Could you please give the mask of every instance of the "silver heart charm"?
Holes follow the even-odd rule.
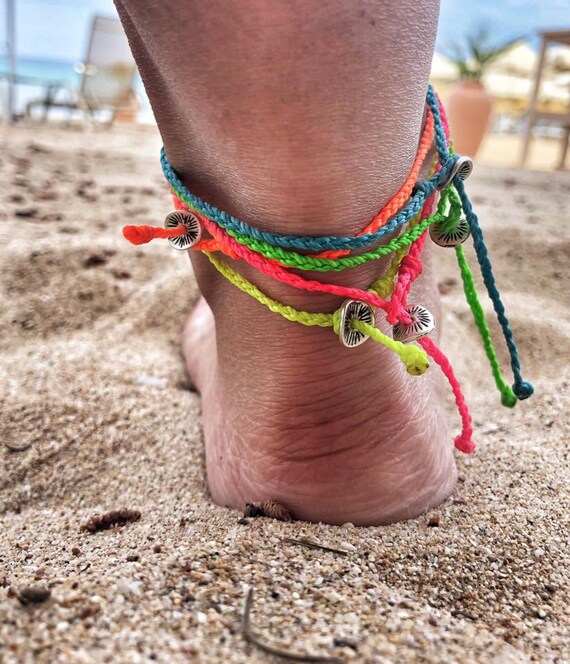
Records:
[[[409,305],[404,309],[412,319],[409,324],[399,323],[393,327],[393,339],[405,343],[409,343],[429,334],[435,329],[435,321],[433,316],[425,307],[418,305]]]
[[[165,219],[164,226],[168,229],[177,227],[183,224],[186,228],[186,233],[177,237],[169,238],[169,242],[173,248],[182,251],[186,250],[196,244],[200,239],[202,231],[200,221],[191,212],[183,210],[175,210],[167,215]]]
[[[350,323],[354,320],[358,320],[366,323],[370,325],[374,325],[375,319],[374,309],[369,305],[363,302],[356,300],[346,300],[341,307],[339,331],[339,337],[342,344],[347,347],[355,347],[360,345],[367,340],[369,336],[353,328]]]
[[[470,228],[469,224],[465,218],[461,217],[458,222],[455,228],[450,230],[444,230],[445,224],[444,222],[432,224],[429,228],[430,237],[435,244],[444,247],[454,247],[463,243],[470,236]]]

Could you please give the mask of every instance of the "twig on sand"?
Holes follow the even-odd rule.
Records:
[[[86,523],[82,525],[81,530],[92,533],[107,529],[134,521],[138,521],[141,517],[141,512],[137,510],[124,509],[108,511],[103,514],[97,514],[91,517]]]
[[[275,656],[294,661],[333,664],[343,664],[343,660],[335,657],[328,657],[305,654],[295,653],[280,649],[267,643],[258,636],[253,633],[251,627],[251,613],[254,589],[251,586],[247,594],[243,618],[243,633],[245,640],[267,653]]]
[[[286,507],[273,499],[269,499],[259,503],[246,503],[244,513],[244,517],[256,518],[257,517],[267,517],[289,522],[293,520],[292,515]]]
[[[313,549],[316,549],[337,554],[343,556],[347,556],[349,552],[342,550],[333,548],[321,545],[312,541],[304,539],[296,539],[288,537],[284,537],[282,541],[289,543],[298,545]]]

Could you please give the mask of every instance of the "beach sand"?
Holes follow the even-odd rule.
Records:
[[[180,328],[198,295],[187,257],[171,250],[164,241],[136,249],[121,238],[124,223],[160,224],[170,207],[158,164],[159,139],[154,129],[118,128],[109,132],[22,127],[2,130],[0,228],[1,275],[0,396],[0,661],[6,663],[169,662],[277,662],[242,637],[242,619],[247,588],[254,587],[252,629],[273,644],[298,652],[362,662],[570,662],[569,585],[568,403],[570,319],[568,270],[570,251],[570,176],[566,173],[536,173],[478,167],[467,185],[485,230],[499,282],[520,347],[525,376],[535,384],[536,396],[510,410],[501,407],[462,292],[453,252],[441,251],[439,280],[444,304],[443,342],[464,385],[476,425],[477,452],[470,458],[457,454],[462,479],[448,502],[416,520],[380,528],[334,527],[261,518],[238,521],[243,514],[211,504],[204,481],[200,398],[189,389],[179,351]],[[94,534],[80,529],[94,514],[117,509],[140,510],[140,520]],[[22,604],[27,586],[48,588],[51,596],[43,603]],[[308,548],[283,538],[306,539],[341,552]],[[460,424],[449,398],[451,431]]]

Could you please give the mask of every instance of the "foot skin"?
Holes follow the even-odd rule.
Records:
[[[273,498],[287,507],[297,519],[334,524],[379,525],[415,517],[448,498],[457,479],[451,438],[448,434],[442,405],[440,375],[434,363],[422,378],[408,375],[395,355],[370,340],[357,349],[344,348],[330,329],[311,329],[283,320],[226,283],[215,287],[227,295],[214,298],[215,316],[203,297],[188,320],[183,335],[183,350],[191,380],[202,395],[208,483],[212,497],[219,504],[242,509],[245,503]],[[429,266],[409,301],[422,303],[439,312]]]

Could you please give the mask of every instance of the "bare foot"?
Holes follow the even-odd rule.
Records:
[[[281,319],[228,284],[218,284],[217,290],[228,290],[226,297],[216,298],[217,321],[203,297],[188,320],[183,336],[183,350],[191,379],[202,395],[208,483],[213,498],[219,504],[240,508],[247,502],[274,498],[288,507],[296,518],[338,524],[349,521],[359,525],[383,524],[416,516],[444,500],[451,492],[457,479],[450,438],[442,409],[437,366],[432,366],[423,377],[408,376],[395,355],[371,341],[351,350],[342,346],[330,329],[310,329]],[[438,310],[430,274],[424,275],[412,299]]]

